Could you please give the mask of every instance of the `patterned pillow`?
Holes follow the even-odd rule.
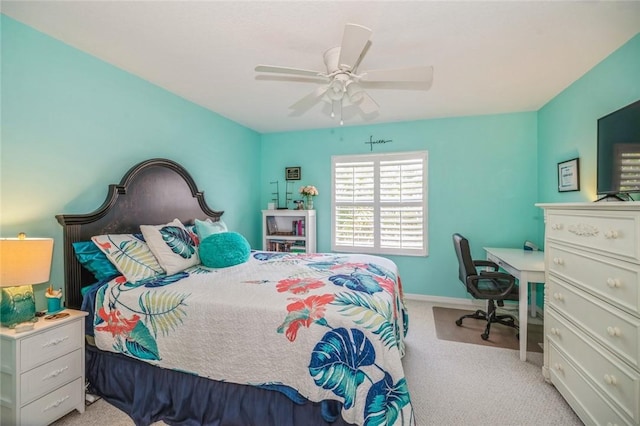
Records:
[[[113,264],[125,277],[129,282],[134,283],[150,278],[155,277],[165,272],[164,271],[146,243],[142,234],[109,234],[105,235],[95,236],[91,239],[109,259]]]
[[[200,263],[197,246],[191,235],[178,218],[173,221],[164,225],[141,225],[140,228],[149,247],[166,273],[170,275],[177,273]]]

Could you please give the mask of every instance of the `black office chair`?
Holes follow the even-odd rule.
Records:
[[[483,340],[488,340],[491,324],[498,323],[518,329],[515,319],[512,315],[496,315],[496,301],[498,306],[504,306],[503,300],[519,300],[518,289],[513,276],[507,273],[499,272],[499,267],[496,263],[486,260],[472,260],[468,239],[457,233],[452,237],[459,264],[459,277],[469,293],[475,298],[487,300],[487,311],[478,310],[472,314],[465,315],[456,320],[456,325],[461,326],[463,319],[468,318],[481,319],[487,321],[485,332],[481,336]],[[492,271],[477,269],[491,267]]]

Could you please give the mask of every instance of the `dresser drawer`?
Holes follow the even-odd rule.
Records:
[[[625,419],[623,415],[618,413],[606,399],[606,398],[593,387],[563,355],[561,350],[552,344],[549,344],[547,349],[549,353],[549,370],[552,382],[563,396],[577,413],[585,424],[604,425],[633,425],[630,421]]]
[[[600,300],[588,294],[569,284],[563,282],[553,276],[549,276],[549,280],[546,284],[547,303],[555,309],[562,312],[594,339],[598,340],[604,347],[616,353],[634,367],[639,368],[640,319],[634,317],[605,304]]]
[[[60,388],[21,408],[22,424],[31,426],[46,425],[50,423],[76,408],[81,402],[84,403],[83,386],[82,379],[78,379]]]
[[[616,360],[602,348],[598,347],[595,343],[565,320],[558,316],[551,310],[547,310],[545,317],[545,324],[547,336],[557,347],[561,348],[568,358],[575,363],[601,392],[607,395],[626,414],[637,422],[640,422],[640,374]]]
[[[640,265],[617,260],[607,257],[553,244],[549,244],[546,250],[547,263],[549,272],[560,276],[578,286],[594,293],[601,297],[606,301],[636,315],[640,314]]]
[[[62,326],[57,327],[21,340],[21,372],[24,372],[38,365],[70,352],[78,348],[82,347],[82,325],[80,321],[75,321]]]
[[[559,241],[615,255],[622,256],[631,261],[640,262],[640,250],[639,225],[635,215],[631,212],[623,212],[574,211],[570,212],[555,211],[548,214],[546,228],[546,236],[549,241]]]
[[[63,384],[82,376],[82,358],[81,349],[78,349],[73,352],[31,370],[21,375],[21,397],[23,402],[28,402],[38,397],[47,393]]]

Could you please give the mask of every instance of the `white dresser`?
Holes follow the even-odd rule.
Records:
[[[544,361],[543,374],[559,391],[586,425],[640,425],[640,202],[599,202],[595,203],[538,204],[545,211],[545,262],[546,268],[544,322]]]
[[[0,328],[0,425],[26,425],[31,426],[46,425],[75,409],[82,413],[85,407],[84,374],[84,322],[85,312],[66,309],[68,317],[51,321],[40,318],[32,331],[19,333],[4,327]]]

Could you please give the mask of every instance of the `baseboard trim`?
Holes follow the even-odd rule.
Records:
[[[482,300],[463,298],[458,298],[415,294],[405,293],[404,295],[405,299],[410,300],[422,301],[441,305],[460,305],[484,308],[486,304],[486,302]],[[508,311],[515,311],[517,316],[518,304],[514,302],[505,302],[505,308],[499,308]],[[536,307],[537,314],[539,318],[544,318],[544,310],[539,306]]]
[[[479,300],[464,298],[457,298],[447,297],[405,293],[404,295],[405,299],[421,301],[440,304],[466,305],[473,306],[480,305],[480,306],[484,305],[484,302]]]

